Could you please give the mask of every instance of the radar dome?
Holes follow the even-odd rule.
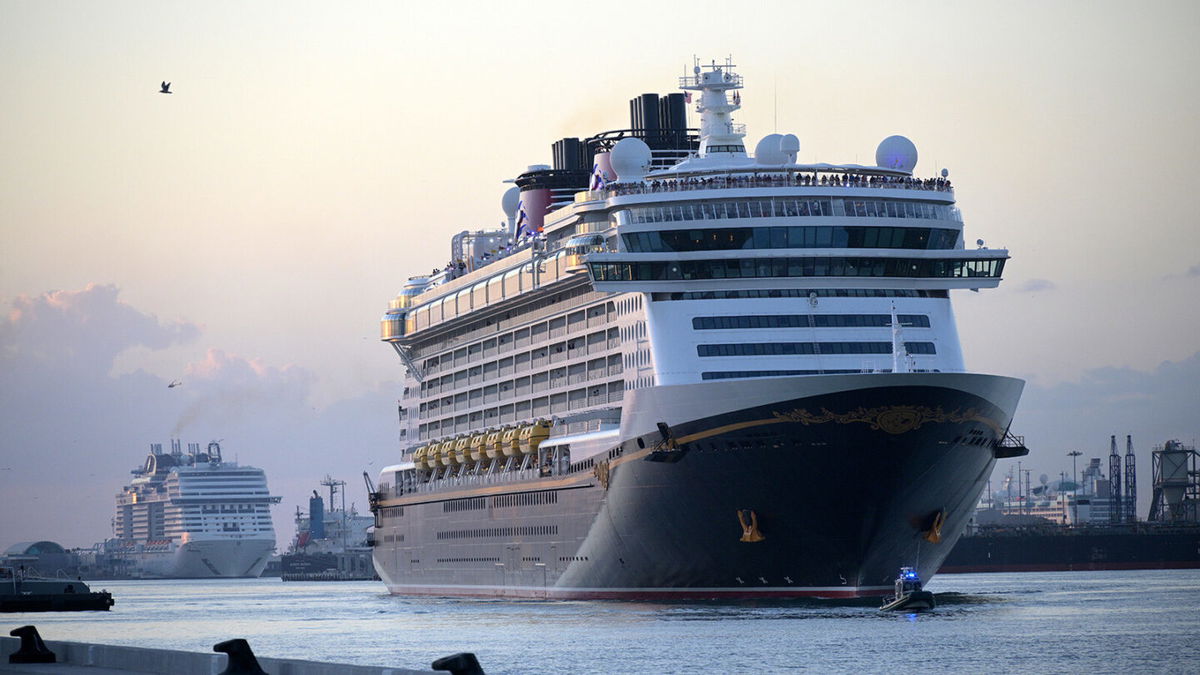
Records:
[[[876,153],[876,165],[885,168],[911,172],[917,163],[918,155],[915,145],[906,136],[894,135],[883,140],[878,147]]]
[[[514,186],[508,189],[504,194],[502,198],[502,208],[507,218],[511,219],[516,217],[520,198],[520,189]]]
[[[761,165],[780,165],[786,162],[786,157],[781,148],[782,135],[774,133],[762,138],[758,143],[755,150],[755,162]]]
[[[650,166],[652,157],[651,150],[645,142],[638,138],[628,137],[619,141],[610,152],[610,164],[621,182],[636,180],[644,176]]]
[[[799,138],[793,134],[787,134],[782,137],[780,143],[780,150],[785,156],[787,162],[793,164],[796,162],[800,147]]]

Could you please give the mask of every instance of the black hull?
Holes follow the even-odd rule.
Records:
[[[940,573],[1064,571],[1126,570],[1141,569],[1200,569],[1200,527],[1185,528],[1141,528],[1137,529],[1011,532],[962,537],[941,567]]]
[[[108,611],[114,602],[110,593],[106,592],[66,594],[57,593],[47,594],[36,594],[0,595],[0,612],[37,612],[60,611]]]
[[[655,598],[850,597],[887,595],[900,566],[913,566],[924,579],[938,570],[970,516],[994,464],[993,446],[1003,437],[1020,391],[1019,381],[981,376],[944,376],[960,386],[932,386],[943,378],[909,378],[921,384],[877,386],[879,377],[859,376],[866,386],[755,405],[687,421],[672,421],[668,406],[660,406],[669,426],[667,443],[660,431],[629,435],[591,475],[483,489],[465,489],[410,497],[393,529],[377,528],[375,564],[392,593],[410,594],[575,598]],[[525,507],[509,510],[501,507],[506,496],[535,491],[555,497],[524,497]],[[971,378],[973,393],[953,377]]]

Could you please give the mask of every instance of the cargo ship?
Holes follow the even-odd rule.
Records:
[[[1008,258],[1008,250],[964,245],[963,223],[946,170],[926,179],[916,175],[917,147],[901,135],[883,139],[873,165],[800,163],[796,135],[767,134],[747,153],[744,128],[731,117],[741,107],[742,78],[729,63],[696,64],[678,80],[683,93],[641,95],[631,102],[631,127],[554,143],[554,165],[529,165],[502,199],[505,225],[454,235],[447,264],[407,281],[382,319],[382,335],[405,365],[400,462],[382,470],[371,493],[374,565],[392,594],[625,599],[885,596],[898,569],[909,565],[926,580],[936,572],[965,526],[997,460],[1028,452],[1008,431],[1024,382],[1013,378],[966,371],[949,293],[995,288]],[[687,127],[688,104],[699,114],[699,128]]]
[[[1200,525],[1142,523],[1109,526],[1058,527],[1054,526],[1000,527],[983,529],[960,539],[942,565],[940,573],[1009,572],[1156,569],[1200,569]]]
[[[326,476],[320,483],[329,490],[328,509],[323,497],[314,490],[310,498],[308,511],[304,512],[298,506],[295,514],[296,534],[287,552],[280,557],[280,575],[283,581],[342,581],[379,579],[374,571],[369,540],[374,521],[372,516],[360,514],[352,504],[348,510],[345,503],[345,481]],[[335,506],[338,494],[342,496],[340,509]]]
[[[1148,521],[1139,520],[1136,511],[1136,474],[1132,438],[1127,435],[1124,471],[1117,450],[1116,436],[1112,436],[1108,476],[1102,473],[1100,458],[1093,458],[1084,469],[1082,482],[1070,481],[1070,491],[1054,494],[1043,474],[1042,486],[1018,497],[1015,508],[1003,506],[1008,499],[995,499],[981,505],[975,520],[942,565],[940,573],[1156,569],[1200,569],[1200,457],[1195,448],[1173,439],[1152,450],[1153,490]]]

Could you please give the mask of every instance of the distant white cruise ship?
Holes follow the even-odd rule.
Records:
[[[220,446],[214,441],[202,452],[200,444],[189,444],[185,454],[179,441],[172,440],[171,453],[163,453],[161,444],[153,444],[144,465],[132,471],[136,478],[118,495],[113,539],[106,543],[106,552],[128,561],[128,573],[134,576],[174,578],[256,577],[261,574],[277,543],[269,509],[281,498],[269,495],[264,470],[222,461]]]

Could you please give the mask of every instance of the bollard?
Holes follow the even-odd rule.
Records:
[[[476,657],[473,653],[458,653],[438,659],[432,663],[432,669],[436,671],[448,671],[453,675],[485,675]]]
[[[220,675],[267,675],[261,668],[248,643],[245,639],[238,638],[225,641],[214,645],[213,651],[228,654],[228,664],[226,668]]]
[[[9,635],[20,638],[20,645],[18,650],[9,655],[9,663],[14,664],[56,663],[56,655],[46,647],[35,626],[27,625],[11,630]]]

